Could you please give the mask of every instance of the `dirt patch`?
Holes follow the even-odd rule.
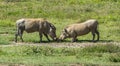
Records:
[[[88,46],[101,45],[112,44],[120,46],[120,43],[118,42],[102,42],[104,43],[100,42],[95,42],[97,43],[89,42],[81,42],[83,43],[77,42],[72,43],[70,42],[61,42],[57,43],[57,42],[43,43],[32,43],[18,42],[19,43],[12,42],[11,44],[7,45],[0,45],[0,46],[4,47],[11,46],[25,46],[23,45],[30,46],[48,46],[56,48],[62,47],[69,48],[83,48]]]

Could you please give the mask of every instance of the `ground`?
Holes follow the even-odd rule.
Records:
[[[120,46],[120,42],[72,42],[74,43],[70,42],[46,42],[40,43],[36,43],[26,42],[28,43],[24,42],[19,42],[15,43],[17,42],[12,42],[11,44],[7,45],[0,45],[0,46],[4,47],[11,46],[16,46],[25,45],[29,45],[33,46],[31,45],[36,46],[48,46],[57,48],[60,47],[74,48],[83,48],[88,46],[99,45],[97,44],[101,45],[100,44],[104,45],[108,44],[112,44]]]

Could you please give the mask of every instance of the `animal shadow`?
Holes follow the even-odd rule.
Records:
[[[113,42],[113,40],[101,40],[97,41],[87,40],[78,40],[75,42],[81,42],[79,43],[87,42],[91,42],[95,43],[100,42],[98,43],[103,43],[108,42],[106,43]]]
[[[41,42],[37,41],[33,41],[33,43],[49,43],[56,42],[51,40],[52,41],[45,41],[45,40]]]

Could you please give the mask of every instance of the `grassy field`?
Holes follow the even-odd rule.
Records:
[[[96,66],[101,65],[99,66],[108,65],[120,65],[120,53],[119,55],[120,51],[120,46],[117,46],[109,44],[107,45],[99,45],[83,48],[56,48],[44,46],[24,46],[8,47],[0,47],[0,63],[5,64],[24,64],[29,66],[30,65],[34,65],[39,66],[43,65],[44,66],[68,66],[73,64],[80,65],[88,66],[91,65],[91,66],[94,65]],[[109,45],[109,49],[108,47]]]
[[[120,14],[120,0],[0,0],[0,45],[9,45],[13,43],[14,41],[14,35],[16,31],[16,28],[15,23],[17,19],[24,18],[46,18],[52,23],[56,26],[57,30],[57,36],[59,36],[62,30],[66,25],[71,24],[78,22],[82,22],[89,19],[94,19],[98,20],[99,24],[99,28],[98,29],[100,33],[100,41],[98,42],[109,42],[120,42]],[[0,50],[0,63],[5,63],[3,64],[10,63],[27,64],[29,65],[30,63],[34,65],[34,64],[37,65],[57,64],[61,66],[61,64],[66,65],[70,64],[68,63],[77,64],[93,64],[104,65],[108,64],[113,65],[111,64],[116,64],[120,65],[120,51],[118,46],[115,52],[109,52],[109,50],[105,52],[99,52],[97,51],[102,51],[102,49],[99,49],[94,52],[87,52],[88,50],[92,49],[91,47],[86,50],[84,50],[85,52],[80,48],[78,49],[69,49],[63,48],[66,50],[70,51],[70,55],[65,55],[66,53],[60,51],[64,49],[62,48],[51,48],[49,49],[54,49],[56,51],[54,52],[47,56],[43,54],[46,51],[46,50],[42,52],[41,50],[40,54],[38,51],[38,55],[33,53],[33,47],[25,47],[22,46],[18,47],[1,47]],[[24,41],[34,43],[39,42],[39,37],[38,33],[34,33],[28,34],[25,32],[23,36]],[[79,37],[77,38],[80,40],[91,40],[92,38],[91,32],[90,34]],[[99,46],[102,48],[110,49],[111,48],[107,47]],[[42,39],[45,41],[47,41],[45,37]],[[67,39],[68,42],[70,42],[70,39]],[[41,47],[38,47],[38,48],[39,51]],[[35,47],[36,51],[37,49],[36,50],[37,47]],[[23,50],[20,48],[24,48]],[[29,51],[27,50],[25,49],[29,49]],[[74,53],[74,52],[78,52],[78,53]],[[80,52],[82,52],[82,53],[80,55]],[[43,49],[46,48],[45,46]],[[22,51],[26,51],[27,52],[24,52]],[[26,53],[27,53],[29,54],[26,55]],[[63,44],[65,43],[60,43]],[[94,47],[95,50],[96,48]],[[42,53],[43,55],[41,56]],[[19,53],[20,51],[20,55]],[[54,55],[55,52],[55,56]],[[64,62],[63,60],[64,58]]]
[[[61,0],[42,0],[35,1],[37,0],[26,1],[28,0],[24,1],[20,0],[20,2],[17,2],[17,0],[14,1],[10,0],[10,2],[7,2],[7,0],[3,1],[1,0],[0,3],[0,34],[7,34],[8,37],[7,38],[2,35],[0,37],[1,39],[5,38],[4,40],[0,41],[0,44],[9,43],[13,41],[14,39],[15,29],[16,31],[15,23],[17,19],[24,18],[42,18],[40,17],[46,18],[56,26],[57,30],[57,36],[59,36],[62,30],[66,25],[78,22],[82,22],[89,19],[97,19],[99,22],[99,26],[100,38],[101,40],[112,41],[118,41],[119,43],[120,39],[119,35],[120,31],[119,29],[120,27],[120,14],[120,1],[118,0],[111,0],[107,1],[101,0],[86,0],[82,1],[76,0],[77,1],[71,0],[65,0],[67,1]],[[28,42],[35,42],[39,40],[38,35],[37,33],[33,34],[26,34],[25,32],[24,37],[25,41]],[[89,34],[82,37],[79,37],[80,40],[88,40],[92,39],[91,36],[92,38],[91,34]],[[28,36],[34,38],[32,39],[26,38],[28,37]]]

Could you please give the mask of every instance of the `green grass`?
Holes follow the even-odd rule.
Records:
[[[115,45],[110,44],[108,45],[99,45],[83,48],[56,48],[45,46],[21,46],[5,47],[1,47],[0,50],[0,63],[5,63],[12,64],[16,63],[20,64],[24,64],[29,65],[29,64],[36,65],[54,65],[56,64],[61,65],[78,64],[84,64],[88,65],[86,64],[93,65],[91,64],[96,65],[119,65],[120,59],[120,47]],[[114,49],[111,49],[112,48]]]
[[[89,19],[97,19],[99,22],[99,28],[100,36],[100,40],[109,41],[115,41],[119,42],[120,41],[119,32],[120,34],[119,28],[120,22],[120,14],[119,16],[120,10],[119,12],[120,5],[120,1],[118,0],[111,0],[107,1],[101,0],[87,0],[81,1],[75,0],[77,1],[71,0],[65,0],[67,1],[61,0],[39,0],[29,0],[31,1],[24,0],[26,1],[20,0],[21,1],[15,0],[10,0],[8,3],[8,0],[1,0],[0,3],[0,14],[1,12],[0,19],[0,33],[4,33],[9,32],[7,33],[12,33],[11,35],[12,37],[14,33],[15,34],[16,29],[15,25],[15,21],[18,19],[23,18],[46,18],[56,26],[57,30],[57,36],[59,36],[62,30],[66,25],[75,23],[79,21],[80,22],[82,22]],[[37,34],[31,34],[34,36],[36,36],[36,37],[32,37],[33,39],[26,38],[29,36],[32,36],[30,35],[25,34],[24,37],[25,41],[27,42],[31,41],[32,42],[38,42],[39,38],[38,39],[36,35]],[[90,34],[87,35],[79,37],[79,40],[88,40],[92,39],[92,35]],[[7,41],[7,43],[13,42],[11,41]],[[0,39],[2,39],[5,37],[1,37]],[[14,40],[14,37],[10,39]],[[4,39],[8,40],[11,38],[6,39],[6,38]],[[6,27],[5,28],[5,29],[2,28]],[[46,40],[45,37],[44,40]]]
[[[61,33],[62,30],[66,25],[85,21],[89,19],[94,19],[98,20],[99,24],[99,28],[98,29],[100,33],[100,41],[98,42],[120,42],[120,36],[119,38],[120,30],[120,14],[120,0],[28,0],[0,0],[0,45],[7,45],[13,43],[15,35],[16,29],[15,23],[17,19],[24,18],[46,18],[52,23],[56,26],[57,30],[57,33],[56,31],[58,38]],[[112,65],[117,64],[115,65],[120,65],[120,56],[119,51],[120,51],[119,47],[111,45],[106,45],[108,46],[100,46],[88,47],[83,49],[79,48],[79,49],[65,48],[61,48],[41,47],[24,46],[14,47],[1,47],[0,50],[0,63],[9,64],[13,63],[17,63],[22,64],[20,63],[27,64],[29,65],[30,63],[34,65],[41,65],[57,64],[61,66],[70,64],[71,63],[87,65],[91,64],[105,65],[109,64]],[[29,42],[38,43],[39,41],[39,35],[36,31],[36,33],[27,34],[26,31],[23,36],[23,38],[25,42]],[[92,40],[92,36],[90,32],[89,34],[82,36],[78,37],[79,40]],[[42,40],[47,41],[47,40],[44,36]],[[70,41],[70,38],[65,40]]]

